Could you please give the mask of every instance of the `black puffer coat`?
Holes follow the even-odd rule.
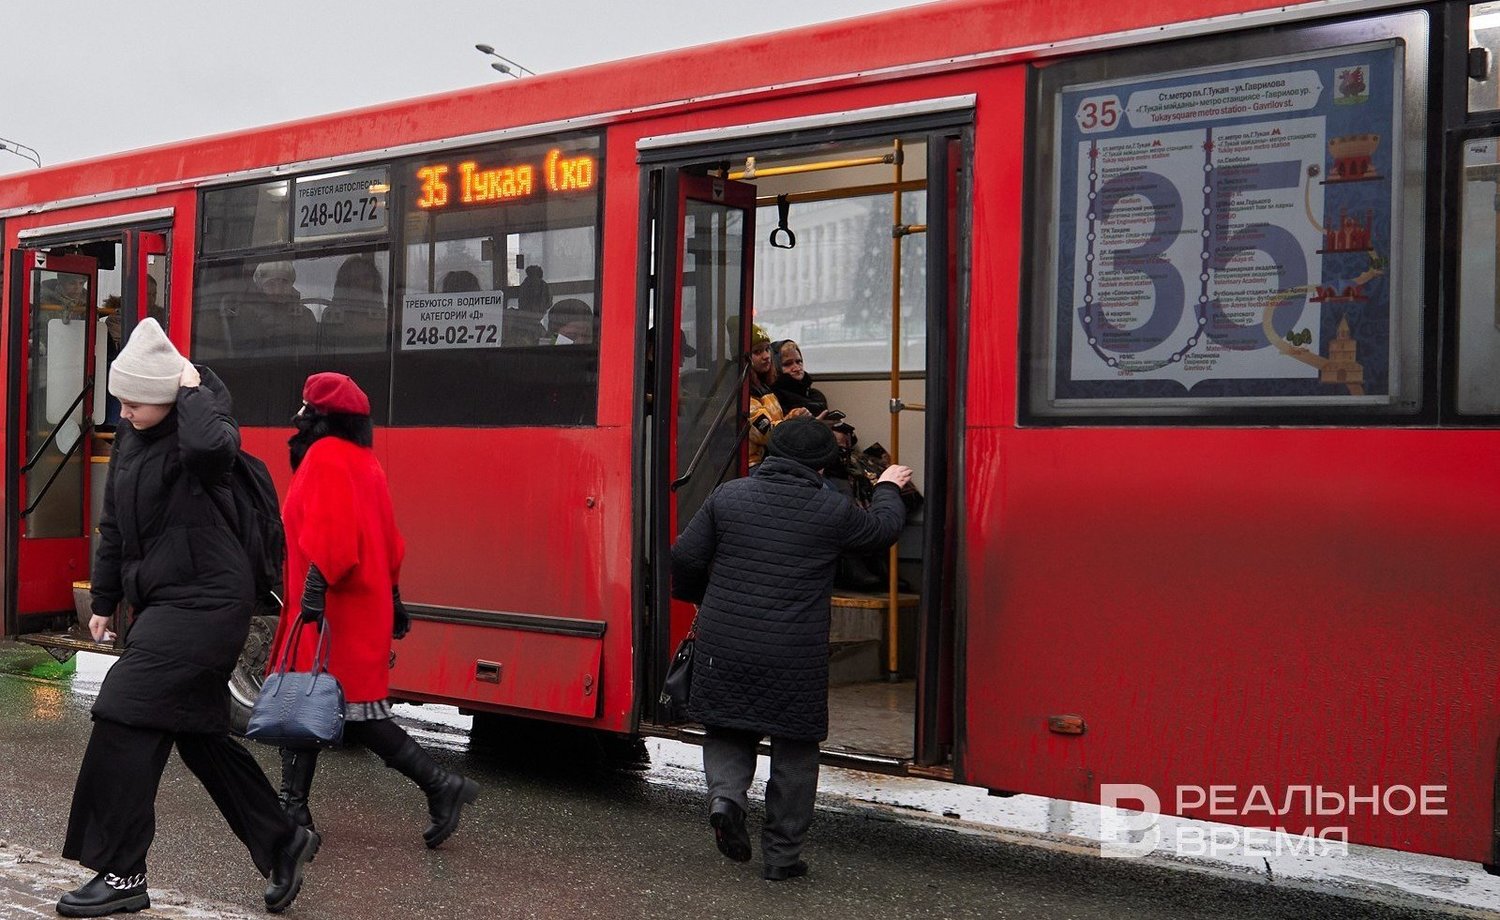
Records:
[[[93,709],[93,716],[129,725],[178,732],[215,733],[228,731],[228,678],[248,635],[254,585],[249,562],[229,516],[235,514],[228,476],[240,442],[226,387],[205,368],[201,387],[180,389],[176,407],[160,424],[139,432],[121,423],[109,469],[100,527],[101,537],[92,573],[93,612],[109,616],[122,597],[136,613],[125,639],[125,652],[109,671]]]
[[[906,514],[897,486],[886,483],[876,488],[869,512],[857,507],[809,468],[784,458],[769,457],[747,477],[719,486],[695,515],[672,550],[673,596],[700,604],[689,708],[690,718],[706,725],[749,730],[781,738],[819,741],[827,737],[830,598],[837,557],[845,550],[871,550],[891,544],[902,528]]]

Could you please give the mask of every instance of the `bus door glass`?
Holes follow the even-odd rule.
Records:
[[[170,332],[168,301],[168,241],[165,234],[147,231],[130,231],[125,234],[125,252],[124,303],[132,321],[138,321],[148,317],[155,318],[165,331]]]
[[[89,482],[85,474],[91,454],[87,433],[94,421],[85,411],[93,382],[93,356],[108,328],[96,316],[97,261],[81,255],[53,255],[38,251],[16,251],[10,263],[18,269],[12,289],[12,369],[9,432],[13,433],[6,497],[12,549],[7,555],[7,605],[16,617],[6,624],[26,632],[24,617],[72,611],[74,581],[88,578]]]
[[[663,412],[668,442],[666,469],[671,480],[665,522],[673,541],[718,483],[743,473],[747,390],[744,359],[753,272],[755,187],[719,178],[678,175],[675,240],[665,242],[675,259],[675,283],[661,300],[668,319],[662,324],[677,331],[669,340],[658,339],[663,354],[673,355],[666,391],[674,394],[674,403]],[[692,624],[692,606],[673,601],[666,650],[673,649]],[[658,563],[664,600],[668,568],[665,557]]]

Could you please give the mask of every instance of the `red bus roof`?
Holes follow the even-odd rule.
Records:
[[[617,61],[99,157],[0,177],[0,210],[73,199],[115,190],[144,187],[515,127],[688,104],[714,97],[767,87],[795,93],[796,85],[822,78],[1120,32],[1185,21],[1306,3],[1280,0],[1024,0],[945,0],[920,6]]]

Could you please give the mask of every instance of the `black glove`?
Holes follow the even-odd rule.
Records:
[[[392,635],[395,640],[403,639],[409,632],[411,625],[410,618],[402,602],[398,586],[393,585],[392,593],[394,613]]]
[[[302,592],[300,620],[305,623],[321,623],[324,617],[327,582],[317,566],[310,563]]]

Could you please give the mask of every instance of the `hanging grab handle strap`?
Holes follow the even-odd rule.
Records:
[[[796,235],[788,226],[788,221],[790,204],[787,194],[777,196],[778,225],[770,234],[769,242],[772,247],[783,249],[793,249],[796,244]],[[785,234],[785,242],[778,242],[780,234]]]

